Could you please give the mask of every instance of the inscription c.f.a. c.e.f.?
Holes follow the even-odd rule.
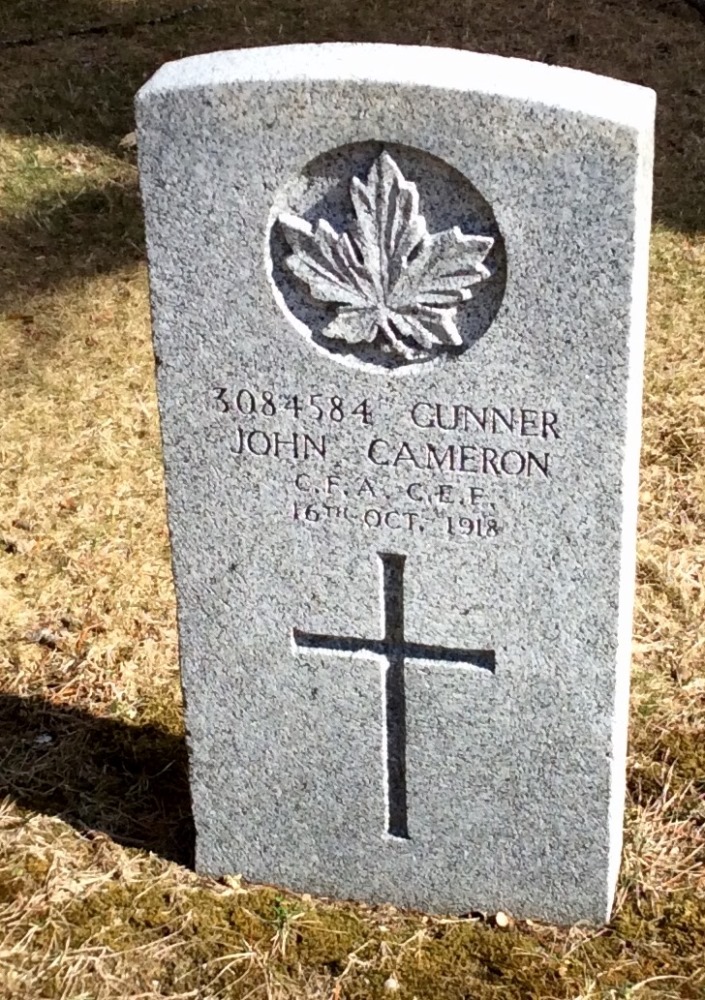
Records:
[[[323,336],[353,344],[373,343],[380,334],[394,355],[407,360],[418,360],[440,349],[462,346],[462,339],[455,320],[458,305],[471,298],[471,287],[491,276],[484,262],[494,243],[491,237],[463,234],[458,226],[433,234],[428,232],[424,216],[419,213],[419,194],[415,184],[406,180],[392,156],[386,150],[376,158],[364,181],[354,176],[349,187],[355,218],[349,232],[338,233],[326,220],[320,219],[313,225],[296,215],[284,212],[277,217],[292,253],[286,259],[286,266],[308,288],[313,299],[338,306],[336,316],[322,329]]]

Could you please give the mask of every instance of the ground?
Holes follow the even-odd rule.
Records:
[[[385,0],[203,0],[3,0],[0,12],[0,345],[0,833],[0,996],[44,1000],[246,1000],[370,1000],[395,996],[403,1000],[613,1000],[705,997],[705,593],[702,582],[705,559],[705,171],[705,18],[685,0],[492,0]],[[132,93],[169,58],[218,48],[322,40],[364,40],[451,45],[581,67],[652,86],[658,91],[659,112],[640,507],[638,576],[625,852],[613,919],[606,928],[557,928],[477,916],[445,919],[295,896],[231,879],[220,883],[199,877],[189,868],[193,840],[185,768],[174,612],[150,343],[142,227],[133,143]]]

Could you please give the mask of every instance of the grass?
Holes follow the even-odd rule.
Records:
[[[0,996],[42,1000],[246,1000],[382,1000],[551,1000],[686,1000],[705,997],[705,590],[705,370],[701,347],[705,330],[705,22],[683,0],[614,0],[496,3],[362,0],[348,5],[299,0],[214,0],[195,7],[182,0],[3,0],[0,21],[2,88],[0,95],[0,414],[0,831]],[[142,81],[167,58],[220,47],[327,39],[380,40],[462,46],[578,66],[653,85],[660,95],[646,387],[626,843],[615,912],[609,927],[564,929],[472,918],[441,918],[288,895],[270,888],[203,879],[189,870],[193,836],[186,782],[173,598],[168,554],[134,150],[120,141],[132,130],[131,97]]]

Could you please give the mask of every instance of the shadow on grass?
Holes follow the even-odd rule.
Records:
[[[154,726],[137,726],[121,721],[95,717],[80,709],[57,707],[44,699],[1,694],[0,699],[0,796],[7,796],[21,807],[57,816],[83,833],[100,830],[122,845],[143,849],[185,865],[193,866],[194,835],[187,776],[187,757],[184,739]]]
[[[134,93],[156,68],[169,59],[216,49],[310,41],[380,41],[453,46],[545,61],[603,73],[656,88],[659,98],[655,184],[655,217],[669,226],[690,233],[705,231],[705,172],[701,170],[705,148],[705,25],[697,11],[682,0],[605,0],[576,6],[572,0],[555,0],[550,5],[534,0],[475,5],[449,0],[440,11],[435,0],[410,0],[401,18],[395,3],[363,0],[356,4],[324,3],[320,0],[206,0],[200,5],[171,0],[146,0],[128,21],[125,6],[110,0],[75,0],[46,23],[26,0],[9,0],[2,22],[6,38],[26,36],[23,44],[0,50],[3,86],[0,96],[0,126],[14,136],[44,135],[101,146],[122,157],[119,140],[134,128],[132,106]],[[114,270],[144,255],[138,191],[107,183],[66,199],[60,192],[30,205],[26,213],[0,227],[6,291],[0,290],[0,306],[78,278]],[[93,23],[100,32],[65,37],[73,24],[81,32]],[[27,37],[51,35],[51,39],[26,45]]]
[[[21,300],[62,285],[70,280],[86,278],[113,271],[142,259],[144,252],[142,213],[137,187],[111,182],[87,187],[80,192],[68,195],[58,194],[47,195],[33,204],[30,215],[7,219],[0,223],[0,252],[4,258],[0,281],[0,307],[21,304]]]
[[[61,35],[65,37],[102,34],[109,30],[127,29],[136,22],[154,22],[182,17],[190,8],[197,9],[208,4],[209,0],[139,0],[139,4],[127,3],[123,0],[19,0],[3,0],[0,10],[0,48],[28,47],[39,40]]]
[[[204,0],[199,5],[182,0],[148,0],[134,8],[106,0],[72,0],[75,17],[61,14],[61,30],[83,30],[93,22],[101,33],[66,37],[2,50],[3,92],[0,96],[0,126],[17,135],[48,134],[116,149],[119,139],[133,128],[132,99],[137,89],[163,62],[186,55],[218,49],[310,41],[379,41],[452,46],[528,58],[597,72],[653,87],[659,98],[656,169],[655,213],[660,221],[686,232],[705,231],[705,175],[701,169],[705,147],[705,25],[699,12],[685,0],[597,0],[579,5],[572,0],[511,0],[481,4],[449,0],[440,7],[435,0],[409,0],[408,4],[363,0],[355,4],[315,0]],[[24,0],[9,0],[4,20],[6,39],[14,34],[44,37],[53,27]]]

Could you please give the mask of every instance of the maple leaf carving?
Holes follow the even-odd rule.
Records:
[[[277,217],[292,252],[286,259],[287,268],[308,287],[315,300],[338,304],[337,316],[323,329],[323,335],[353,344],[372,343],[380,333],[396,355],[414,360],[438,348],[463,344],[455,320],[458,305],[471,298],[471,287],[491,276],[483,262],[495,241],[489,237],[463,234],[458,226],[435,234],[428,233],[424,217],[419,212],[419,196],[416,184],[407,181],[392,157],[383,151],[371,167],[365,182],[353,177],[350,192],[356,220],[349,232],[339,233],[323,218],[313,226],[298,216],[286,213]]]

